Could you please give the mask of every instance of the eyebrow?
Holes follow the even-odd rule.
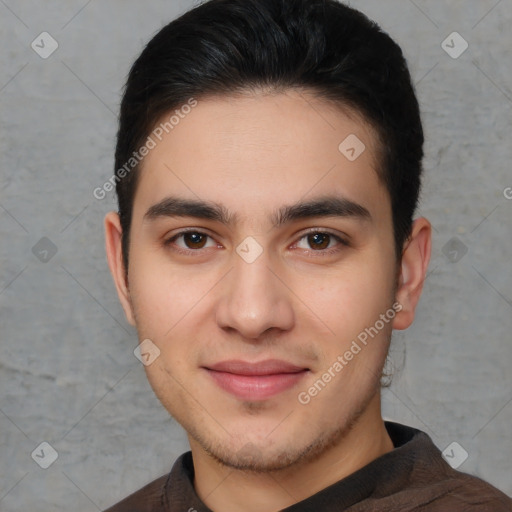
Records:
[[[361,205],[344,197],[332,196],[325,196],[305,202],[299,202],[292,205],[287,205],[280,208],[270,217],[271,223],[276,227],[301,219],[320,217],[334,217],[353,218],[363,221],[371,221],[372,217],[368,209]],[[230,226],[235,225],[239,215],[230,212],[222,205],[210,201],[187,199],[172,196],[165,198],[148,209],[144,216],[144,220],[154,220],[164,217],[192,217],[214,221]]]

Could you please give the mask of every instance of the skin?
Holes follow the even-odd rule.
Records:
[[[394,448],[381,417],[379,380],[393,329],[406,329],[412,322],[430,257],[431,227],[425,218],[416,219],[399,263],[395,256],[389,194],[377,174],[378,153],[375,134],[365,121],[306,92],[291,91],[275,94],[256,92],[236,96],[199,99],[198,104],[145,158],[134,202],[128,272],[126,276],[121,253],[121,229],[117,213],[111,211],[105,219],[108,262],[128,321],[137,328],[140,341],[150,338],[161,353],[146,369],[148,379],[161,402],[188,433],[195,470],[194,486],[199,496],[212,511],[269,511],[283,509],[320,491]],[[263,400],[242,400],[219,388],[203,366],[230,359],[260,361],[271,358],[281,359],[309,370],[295,387]],[[371,216],[314,216],[276,225],[272,215],[281,207],[328,196],[342,197],[364,207]],[[308,390],[349,347],[358,334],[374,324],[397,300],[403,309],[305,406],[298,401],[298,393]],[[180,198],[215,202],[237,217],[230,226],[216,220],[179,216],[144,216],[149,209],[170,195]],[[352,163],[337,148],[350,133],[365,143],[366,150]],[[248,235],[255,239],[263,251],[253,263],[247,263],[235,250]],[[172,238],[185,228],[194,228],[208,237],[192,236]],[[335,236],[311,238],[306,231],[312,229]]]

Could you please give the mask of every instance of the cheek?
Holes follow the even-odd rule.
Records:
[[[139,275],[130,282],[130,292],[138,330],[146,337],[153,339],[160,339],[166,330],[170,329],[174,322],[174,316],[178,313],[179,307],[175,300],[171,300],[171,289],[166,281],[161,278],[159,279],[145,271],[143,274]]]
[[[361,259],[334,270],[321,272],[309,277],[300,276],[292,288],[297,291],[297,295],[308,310],[307,315],[312,311],[318,323],[328,327],[331,335],[342,341],[353,338],[362,330],[375,322],[391,305],[393,288],[389,269],[384,265],[368,264]]]
[[[134,251],[130,269],[129,283],[131,298],[137,320],[138,329],[143,329],[149,337],[162,338],[182,318],[190,312],[207,290],[208,283],[197,273],[187,273],[180,269],[173,268],[166,260],[150,250],[142,251]]]
[[[201,334],[205,321],[211,309],[211,296],[214,285],[218,278],[214,272],[201,272],[196,269],[188,269],[172,267],[169,262],[147,251],[142,252],[134,258],[130,278],[130,293],[136,321],[136,326],[140,340],[148,338],[159,347],[161,357],[156,364],[145,367],[151,381],[171,378],[164,372],[163,367],[179,372],[190,365],[190,361],[196,361],[199,348],[210,338]]]

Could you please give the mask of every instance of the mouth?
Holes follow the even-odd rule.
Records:
[[[237,360],[224,361],[207,367],[203,367],[218,386],[241,400],[264,400],[283,392],[297,385],[305,376],[309,372],[308,368],[297,366],[284,361],[272,359],[254,363]]]

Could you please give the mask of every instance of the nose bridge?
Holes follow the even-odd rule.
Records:
[[[245,338],[256,338],[266,331],[272,328],[283,330],[291,328],[294,317],[292,306],[286,287],[276,277],[271,269],[271,262],[268,254],[261,246],[257,247],[252,240],[241,243],[233,257],[234,267],[225,283],[224,291],[217,310],[217,321],[220,327],[235,329]]]
[[[236,262],[232,278],[233,280],[233,286],[232,293],[236,293],[238,297],[248,303],[252,302],[256,306],[261,307],[266,303],[273,301],[275,283],[270,282],[275,278],[270,270],[270,262],[268,257],[262,254],[254,261],[245,261],[242,257]]]

